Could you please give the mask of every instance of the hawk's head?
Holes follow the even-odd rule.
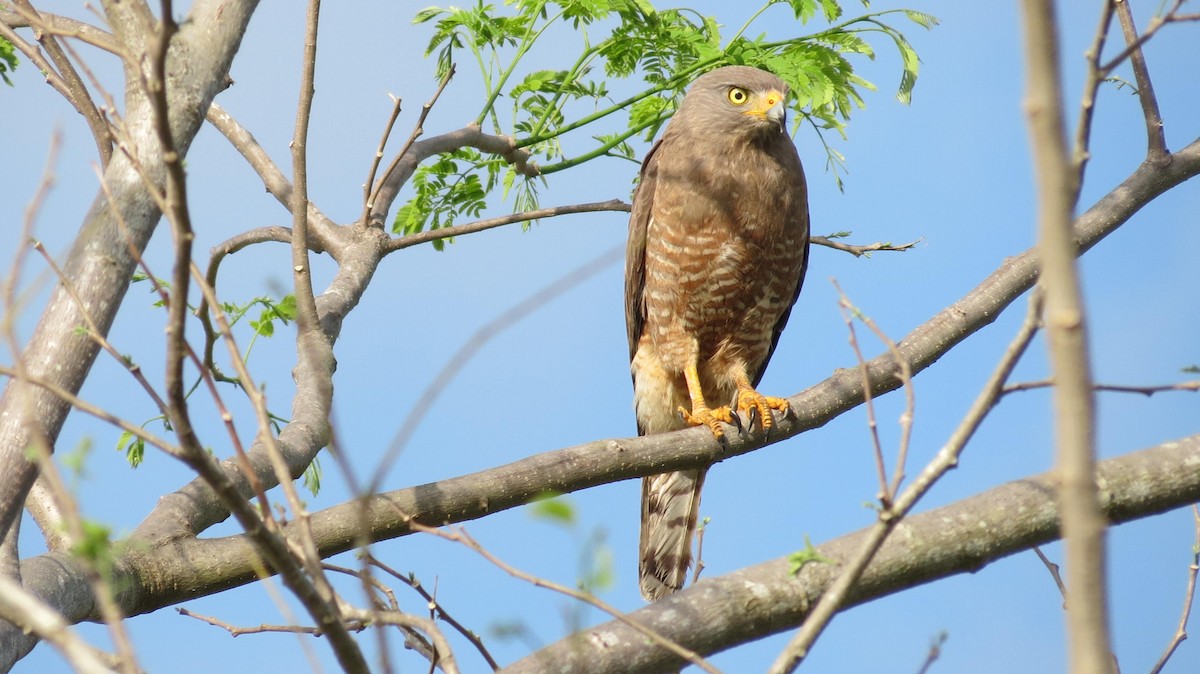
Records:
[[[783,81],[767,71],[745,66],[727,66],[709,72],[696,79],[688,91],[677,113],[689,125],[698,125],[710,134],[761,135],[784,133],[786,126],[786,102],[789,89]]]

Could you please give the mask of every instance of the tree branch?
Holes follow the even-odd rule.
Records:
[[[885,543],[848,595],[845,606],[854,606],[955,574],[976,572],[992,562],[1059,537],[1058,507],[1055,498],[1057,479],[1050,472],[1006,484],[944,507],[910,517],[898,525],[898,534]],[[707,655],[784,630],[802,621],[838,574],[842,564],[861,548],[870,532],[866,529],[819,546],[818,553],[834,564],[809,563],[794,577],[785,557],[705,580],[627,616],[696,652]],[[1107,518],[1115,524],[1185,506],[1200,499],[1200,435],[1099,463],[1098,476],[1105,489]],[[637,633],[616,620],[580,631],[501,670],[511,674],[542,672],[553,663],[553,670],[601,673],[677,671],[684,663],[667,651],[646,643]]]
[[[1138,39],[1137,30],[1128,1],[1115,2],[1117,14],[1125,40],[1130,49],[1129,56],[1137,85],[1137,94],[1142,107],[1146,125],[1147,143],[1147,160],[1160,163],[1169,159],[1162,120],[1146,61],[1144,52]],[[1169,14],[1174,15],[1182,1],[1178,0]]]
[[[385,254],[431,241],[469,234],[510,224],[570,214],[607,211],[628,211],[631,205],[618,199],[606,201],[544,208],[492,218],[420,232],[390,240],[384,247]]]
[[[102,333],[108,330],[126,292],[136,260],[117,221],[124,220],[136,248],[144,247],[160,216],[130,156],[119,152],[105,170],[106,179],[114,188],[113,199],[98,198],[87,215],[64,266]],[[198,114],[225,84],[225,77],[254,4],[251,0],[224,2],[209,0],[195,3],[191,11],[192,19],[172,48],[190,64],[191,76],[167,92],[179,113],[171,117],[172,129],[179,151],[186,151],[202,120]],[[34,477],[34,467],[23,454],[35,427],[53,440],[59,432],[69,407],[50,393],[11,381],[0,399],[0,470],[9,486],[0,496],[0,532],[7,532]],[[91,339],[71,333],[82,320],[74,300],[60,288],[54,292],[22,356],[32,374],[43,376],[69,391],[76,392],[82,384],[99,349]],[[125,121],[128,132],[150,138],[151,115],[145,100],[131,94]],[[157,185],[164,179],[161,159],[152,148],[129,148],[144,153],[135,160]],[[26,410],[37,408],[41,414],[33,419]],[[221,11],[221,21],[213,21],[215,12]],[[118,17],[113,23],[119,27],[123,21]]]
[[[1037,250],[1042,266],[1041,284],[1045,295],[1045,322],[1051,367],[1056,385],[1054,391],[1056,467],[1068,575],[1071,580],[1067,617],[1070,671],[1080,674],[1113,672],[1109,627],[1106,569],[1105,525],[1095,475],[1095,410],[1085,314],[1076,264],[1077,246],[1070,229],[1079,187],[1078,176],[1069,162],[1062,107],[1058,31],[1051,0],[1024,0],[1022,16],[1026,35],[1027,83],[1027,107],[1039,205]]]

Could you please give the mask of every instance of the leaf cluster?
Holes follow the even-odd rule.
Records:
[[[6,39],[0,37],[0,79],[10,86],[14,86],[7,73],[15,70],[19,64],[14,45]]]
[[[418,167],[411,178],[411,185],[415,192],[414,197],[398,210],[392,228],[394,233],[408,235],[427,230],[431,231],[452,226],[460,215],[477,219],[487,206],[486,198],[499,183],[503,183],[505,196],[513,186],[516,176],[515,170],[500,157],[486,156],[472,148],[462,148],[438,156],[434,162]],[[518,210],[524,210],[529,202],[536,206],[535,183],[525,181],[518,191],[524,196],[518,198]],[[442,251],[448,238],[431,241],[435,248]]]
[[[630,141],[635,135],[650,141],[674,112],[688,84],[699,74],[724,65],[748,65],[773,71],[790,86],[797,123],[807,122],[819,135],[827,150],[828,164],[840,186],[844,157],[825,142],[824,131],[833,130],[843,137],[852,112],[865,106],[863,92],[876,90],[875,85],[855,73],[852,58],[876,58],[870,38],[882,35],[895,44],[903,68],[897,98],[908,103],[919,72],[919,58],[904,34],[888,22],[896,15],[925,28],[933,28],[938,19],[912,9],[869,12],[846,20],[838,0],[766,0],[737,31],[729,32],[713,17],[688,8],[656,9],[649,0],[508,0],[501,6],[479,0],[469,7],[431,7],[418,12],[413,23],[433,25],[425,55],[436,57],[438,74],[444,74],[457,59],[468,57],[477,64],[485,96],[475,122],[514,138],[516,145],[538,158],[544,175],[605,156],[637,161]],[[416,195],[398,212],[393,230],[403,235],[448,226],[460,215],[478,216],[497,184],[503,183],[506,198],[516,176],[510,171],[501,182],[502,159],[481,157],[475,150],[457,150],[418,170],[411,181]],[[747,33],[778,5],[790,9],[791,19],[803,26],[819,17],[830,25],[818,32],[779,40]],[[555,45],[568,41],[582,46],[573,63],[562,69],[537,69],[517,77],[522,61],[549,42],[550,31],[556,31]],[[640,79],[639,91],[624,99],[613,100],[611,81]],[[579,152],[569,153],[563,139],[586,126],[593,130]],[[537,205],[530,178],[523,178],[524,187],[515,210]],[[567,62],[561,53],[554,53],[553,63]]]

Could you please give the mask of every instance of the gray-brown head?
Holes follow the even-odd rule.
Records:
[[[789,89],[781,79],[764,70],[745,66],[727,66],[709,72],[696,79],[689,89],[675,116],[675,123],[692,128],[703,128],[709,134],[762,135],[785,133],[786,102]]]

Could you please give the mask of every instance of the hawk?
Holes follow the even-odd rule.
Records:
[[[707,426],[718,441],[724,442],[723,423],[739,423],[736,413],[743,412],[766,433],[773,425],[772,409],[787,413],[787,400],[763,396],[755,390],[798,296],[807,265],[809,230],[806,184],[798,154],[786,130],[786,84],[771,73],[751,67],[729,65],[696,78],[662,136],[645,157],[632,207],[625,271],[626,317],[638,435],[661,433],[697,425]],[[687,574],[705,469],[655,475],[643,480],[639,565],[641,594],[650,602],[682,587]]]

